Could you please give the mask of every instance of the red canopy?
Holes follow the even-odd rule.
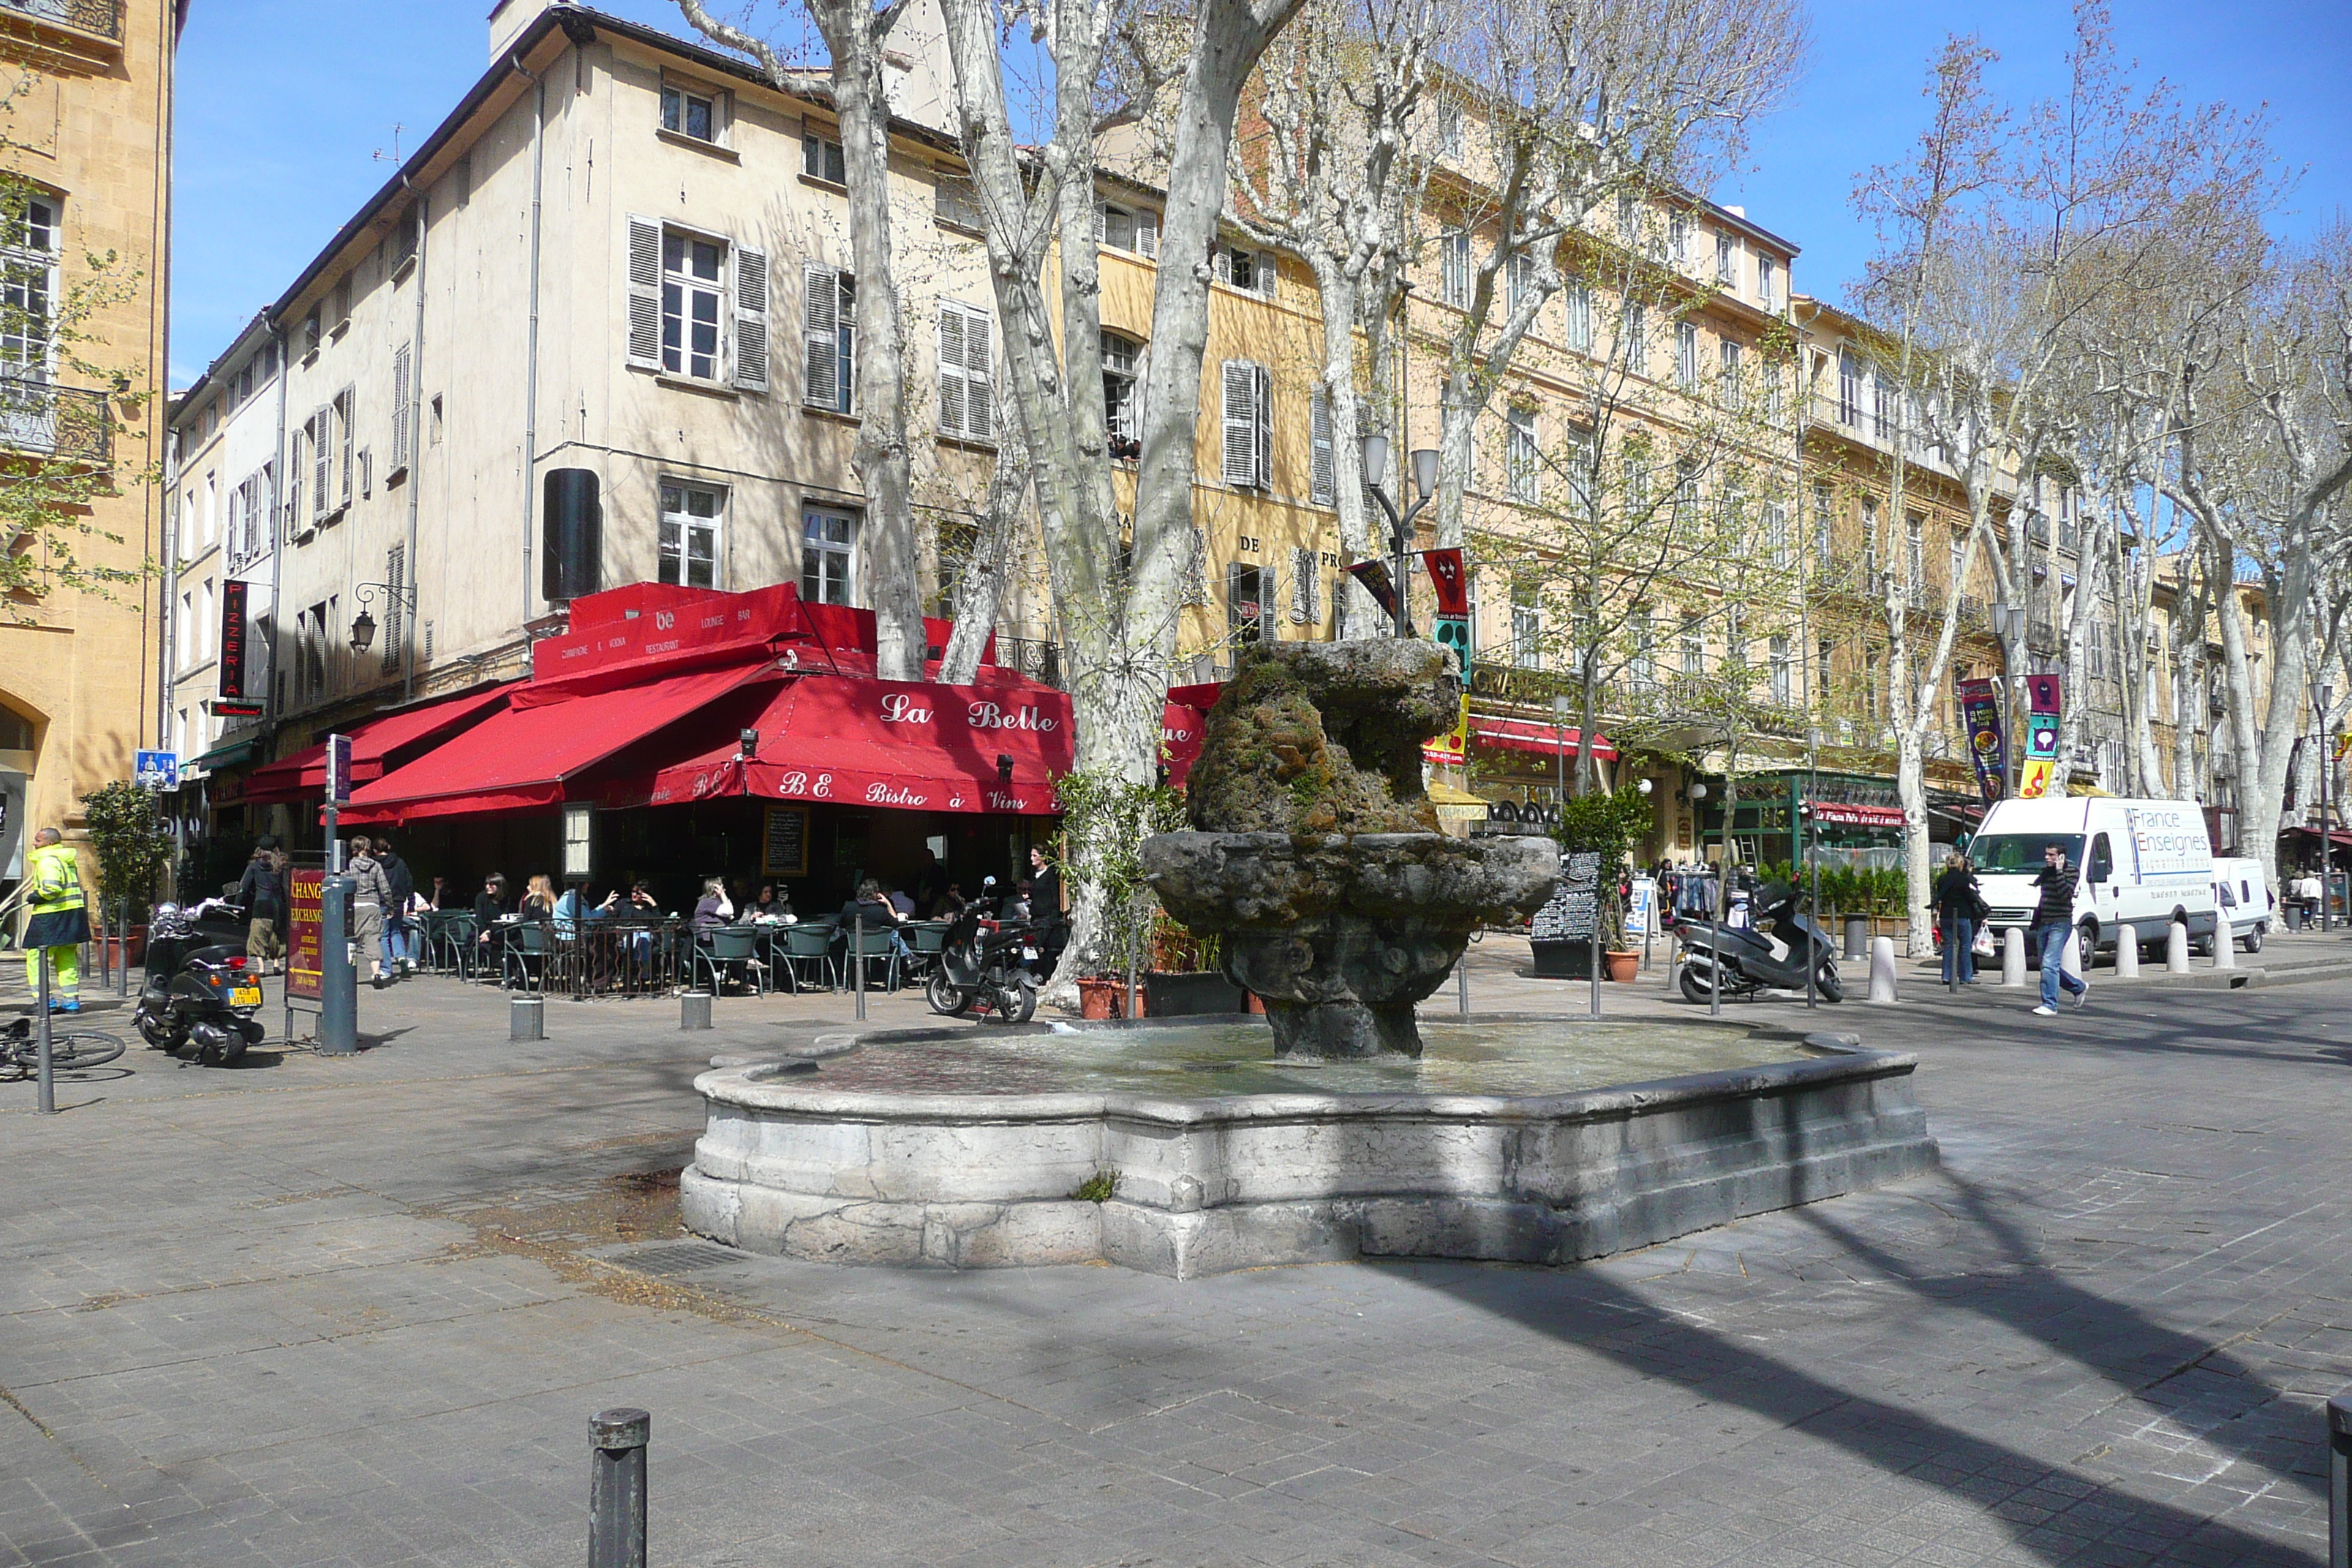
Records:
[[[1074,766],[1072,712],[1066,694],[1003,674],[966,688],[807,673],[793,680],[750,725],[761,733],[756,755],[747,762],[734,741],[659,772],[653,781],[649,804],[658,805],[742,795],[919,810],[1045,815],[1059,812],[1052,780]],[[1009,778],[999,759],[1011,759]]]
[[[1472,717],[1471,737],[1486,745],[1548,755],[1574,755],[1580,745],[1580,730],[1575,727],[1558,728],[1538,721],[1478,717]],[[1591,754],[1601,760],[1615,760],[1619,752],[1605,736],[1595,735]]]
[[[515,688],[511,682],[443,701],[363,721],[351,731],[353,784],[364,784],[382,777],[393,764],[386,760],[394,752],[429,742],[455,731],[505,700]],[[324,798],[326,743],[321,742],[254,771],[245,778],[239,800],[251,805],[289,804]]]
[[[617,689],[566,699],[541,691],[517,692],[515,706],[354,794],[341,820],[348,823],[403,823],[422,817],[519,810],[551,805],[566,800],[565,780],[747,684],[781,678],[772,660],[680,676]]]

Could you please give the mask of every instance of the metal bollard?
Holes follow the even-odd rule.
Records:
[[[2337,1398],[2327,1400],[2326,1410],[2329,1451],[2328,1481],[2330,1534],[2330,1568],[2352,1568],[2352,1401]]]
[[[867,1017],[865,985],[864,921],[861,914],[854,918],[851,951],[855,989],[855,1016],[857,1021],[864,1022]]]
[[[2189,970],[2189,943],[2186,922],[2175,921],[2170,922],[2167,942],[2167,971],[2171,973],[2187,973]]]
[[[1872,940],[1870,949],[1868,999],[1872,1004],[1891,1005],[1897,1002],[1897,979],[1894,944],[1892,937],[1880,936]]]
[[[534,1041],[546,1039],[544,1023],[544,998],[538,995],[510,997],[510,1041]]]
[[[713,1027],[713,994],[707,992],[690,991],[681,994],[681,1030],[708,1030]]]
[[[2234,928],[2229,915],[2217,913],[2211,967],[2218,970],[2236,969]]]
[[[1471,1015],[1470,988],[1467,969],[1467,949],[1456,965],[1457,994],[1457,1011],[1459,1016],[1465,1018]]]
[[[650,1428],[650,1414],[639,1408],[619,1407],[599,1412],[591,1421],[593,1443],[589,1568],[646,1568],[647,1448]]]
[[[2011,927],[2004,930],[2001,956],[2001,985],[2005,988],[2026,988],[2026,932],[2022,928]]]
[[[56,1114],[50,1015],[50,961],[47,949],[38,950],[38,984],[36,997],[37,1072],[37,1107],[39,1115]]]
[[[1847,960],[1860,960],[1865,957],[1869,940],[1867,919],[1863,917],[1848,917],[1843,923],[1843,944],[1842,957]]]
[[[2140,964],[2139,938],[2135,927],[2126,923],[2117,929],[2115,965],[2117,979],[2135,979],[2139,977]]]

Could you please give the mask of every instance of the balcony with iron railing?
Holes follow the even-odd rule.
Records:
[[[59,386],[44,379],[0,374],[0,449],[34,454],[58,461],[102,468],[111,465],[111,408],[108,395],[99,390]]]
[[[67,27],[119,42],[122,37],[118,0],[0,0],[0,22],[20,17]]]

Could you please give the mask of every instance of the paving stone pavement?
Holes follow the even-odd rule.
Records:
[[[2034,1020],[2031,994],[1909,992],[1903,1006],[1826,1008],[1823,1021],[1921,1054],[1919,1090],[1946,1157],[1935,1174],[1566,1270],[1397,1263],[1273,1269],[1181,1283],[1107,1268],[925,1274],[712,1257],[677,1233],[673,1177],[700,1121],[690,1079],[713,1049],[784,1047],[849,1023],[845,997],[722,1001],[712,1034],[680,1034],[667,1005],[551,1005],[549,1042],[510,1045],[497,994],[431,979],[362,997],[371,1051],[342,1062],[273,1047],[236,1071],[176,1066],[144,1049],[60,1089],[61,1116],[36,1118],[29,1084],[0,1084],[0,1145],[11,1178],[0,1243],[0,1564],[571,1564],[583,1555],[588,1415],[616,1404],[652,1410],[653,1561],[717,1565],[1717,1564],[2319,1564],[2326,1557],[2322,1400],[2352,1385],[2352,1186],[2340,1173],[2352,1075],[2352,982],[2232,992],[2095,984],[2088,1012]],[[1583,990],[1513,980],[1504,943],[1479,955],[1481,1005],[1583,1004]],[[1611,1011],[1677,1011],[1660,988],[1603,988]],[[1802,1005],[1767,1001],[1730,1010],[1760,1022],[1793,1022]],[[877,1023],[913,1021],[917,1004],[876,1001]]]

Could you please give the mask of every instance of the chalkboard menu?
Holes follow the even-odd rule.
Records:
[[[769,805],[766,810],[763,840],[762,876],[799,877],[807,875],[809,808],[798,805]]]
[[[1596,934],[1601,856],[1596,852],[1576,852],[1564,857],[1562,873],[1552,899],[1531,918],[1530,937],[1536,941],[1589,941]]]

